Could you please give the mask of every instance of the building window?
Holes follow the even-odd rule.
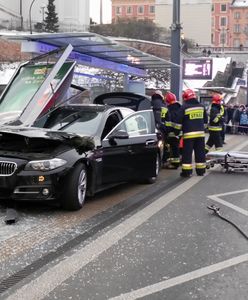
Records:
[[[239,47],[240,45],[240,40],[238,39],[234,39],[233,42],[233,46],[235,47]]]
[[[149,6],[149,12],[151,13],[155,13],[155,6],[153,5],[151,6]]]
[[[248,34],[248,24],[245,24],[244,27],[244,32],[247,36]]]
[[[234,24],[233,32],[236,33],[240,33],[241,32],[241,28],[240,24]]]
[[[212,12],[214,12],[214,7],[215,9],[214,4],[212,4],[211,9]]]
[[[143,14],[144,12],[144,6],[139,6],[138,8],[138,12],[139,14]]]
[[[248,40],[245,40],[244,42],[244,46],[247,47],[248,47]]]
[[[227,21],[226,17],[221,17],[220,20],[220,26],[226,26],[227,25]]]
[[[129,5],[126,9],[126,13],[128,14],[132,14],[132,7],[130,6]]]
[[[240,12],[235,12],[234,15],[234,19],[240,19]]]
[[[116,14],[119,15],[121,14],[121,7],[116,7]]]
[[[248,13],[246,13],[245,18],[248,18]]]
[[[214,27],[215,27],[215,18],[213,16],[211,19],[211,26]]]
[[[227,10],[227,5],[225,4],[221,4],[221,12],[226,12]]]

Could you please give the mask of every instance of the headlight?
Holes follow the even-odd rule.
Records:
[[[47,171],[55,169],[62,166],[66,164],[66,161],[62,159],[56,158],[48,160],[43,160],[31,161],[25,166],[25,170],[29,170],[29,171],[33,170],[40,171]]]

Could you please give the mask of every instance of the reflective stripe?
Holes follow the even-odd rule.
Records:
[[[218,151],[222,151],[224,149],[221,147],[219,147],[214,150]]]
[[[192,170],[193,169],[192,164],[182,164],[182,170]]]
[[[171,122],[171,126],[176,129],[180,130],[182,127],[182,125],[177,123]]]
[[[199,169],[205,169],[206,167],[206,163],[196,163],[196,168]]]
[[[186,115],[193,111],[193,112],[197,111],[195,112],[204,111],[204,108],[202,107],[192,107],[194,108],[189,108],[185,109],[185,115]]]
[[[180,163],[180,159],[178,158],[172,158],[169,160],[173,163]]]
[[[222,127],[216,126],[210,126],[207,128],[211,131],[222,131]]]
[[[165,107],[162,107],[161,110],[161,116],[162,118],[165,117],[168,111],[169,110]]]
[[[193,132],[183,133],[183,137],[184,139],[193,138],[201,137],[205,137],[205,135],[204,131],[195,131],[197,132]]]
[[[165,125],[169,127],[172,127],[172,123],[169,121],[165,121]]]
[[[174,132],[170,132],[168,136],[171,137],[176,137],[175,133]]]
[[[209,145],[205,145],[205,149],[208,150],[212,149],[211,148]]]

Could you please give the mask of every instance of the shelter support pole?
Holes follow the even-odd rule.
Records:
[[[123,82],[123,90],[124,92],[128,92],[129,90],[129,74],[125,73],[124,75]]]
[[[246,76],[247,76],[246,79],[246,103],[248,106],[248,71],[247,69]]]
[[[178,65],[181,65],[181,34],[180,13],[180,0],[174,0],[173,3],[173,22],[171,26],[171,62]],[[180,101],[182,85],[181,74],[181,68],[179,67],[173,67],[171,70],[171,86],[170,90],[176,95],[177,99],[179,99]]]

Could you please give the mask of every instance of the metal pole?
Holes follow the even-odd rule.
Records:
[[[180,0],[174,0],[173,3],[173,22],[171,26],[171,62],[177,64],[177,65],[181,65],[181,34],[180,13]],[[173,67],[171,70],[171,90],[176,96],[178,100],[181,95],[181,68],[177,67]]]
[[[246,81],[246,103],[248,106],[248,71],[247,69],[246,76],[247,74]]]
[[[100,0],[100,24],[103,24],[103,5],[102,0]]]
[[[23,21],[22,8],[22,0],[20,0],[20,17],[21,25],[20,23],[21,27],[20,25],[22,31],[23,29]]]
[[[32,0],[31,4],[29,8],[29,22],[30,30],[30,34],[32,34],[32,25],[31,12],[33,4],[35,0]]]

